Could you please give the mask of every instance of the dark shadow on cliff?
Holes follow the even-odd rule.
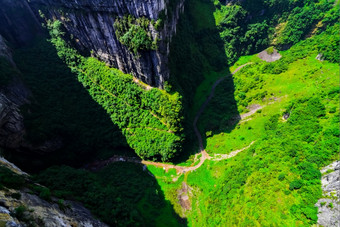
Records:
[[[22,107],[21,110],[24,116],[24,123],[26,131],[26,139],[29,145],[23,145],[19,152],[10,151],[6,152],[6,156],[25,170],[29,172],[45,168],[53,164],[65,164],[77,167],[81,166],[85,163],[97,159],[104,159],[116,154],[135,155],[134,151],[127,146],[125,137],[121,133],[117,126],[114,125],[106,112],[99,104],[95,102],[82,85],[77,79],[77,75],[72,73],[68,67],[61,61],[57,55],[55,48],[47,41],[45,35],[36,39],[34,42],[15,50],[14,60],[22,73],[21,77],[26,85],[32,92],[31,104]]]
[[[187,160],[189,156],[197,152],[198,148],[197,139],[193,130],[193,121],[198,109],[208,96],[215,81],[224,76],[229,75],[227,61],[224,49],[224,44],[220,37],[213,14],[215,9],[212,1],[208,0],[190,0],[186,2],[185,13],[182,15],[177,28],[177,32],[171,43],[170,62],[170,70],[171,74],[170,81],[176,91],[177,91],[183,96],[184,114],[185,118],[184,131],[186,138],[182,154],[173,161],[179,163]],[[228,76],[225,83],[228,94],[224,99],[222,104],[228,108],[223,111],[220,111],[209,118],[205,118],[205,110],[197,123],[199,127],[200,122],[213,122],[215,125],[209,125],[199,128],[203,135],[204,145],[205,147],[205,131],[218,131],[215,126],[223,117],[231,115],[238,115],[236,103],[233,95],[234,89],[233,79]],[[229,130],[233,128],[237,122],[235,122]]]

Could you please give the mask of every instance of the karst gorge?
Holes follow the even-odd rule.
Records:
[[[339,8],[339,0],[69,0],[0,0],[0,227],[46,227],[155,226],[340,226],[339,88]]]

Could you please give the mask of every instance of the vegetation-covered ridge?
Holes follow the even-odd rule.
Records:
[[[330,25],[334,23],[338,20],[338,8],[334,7],[335,1],[321,0],[303,0],[299,1],[291,0],[284,1],[278,0],[262,1],[264,0],[240,1],[237,0],[225,5],[225,1],[215,0],[214,2],[216,9],[214,16],[216,21],[216,25],[219,29],[221,38],[224,42],[225,51],[228,58],[228,63],[231,64],[235,62],[239,56],[253,54],[262,50],[270,45],[274,45],[281,50],[286,49],[303,39],[322,32]],[[330,42],[330,45],[337,45]]]
[[[149,90],[138,84],[134,83],[131,75],[125,74],[116,69],[111,68],[93,57],[86,58],[80,55],[66,40],[65,34],[62,29],[62,24],[57,20],[53,22],[48,19],[47,24],[50,31],[51,41],[55,46],[58,52],[58,56],[75,72],[78,74],[78,79],[88,90],[90,94],[107,112],[110,116],[112,120],[123,132],[126,137],[128,143],[136,152],[140,157],[148,159],[160,159],[164,161],[174,157],[175,153],[180,151],[183,138],[181,126],[182,122],[181,111],[182,113],[181,96],[177,93],[170,94],[163,90],[153,88]]]
[[[115,33],[119,41],[135,54],[139,51],[146,50],[157,50],[157,44],[159,40],[158,35],[156,31],[161,25],[161,20],[154,21],[144,17],[136,18],[131,15],[126,15],[123,17],[117,17],[114,24]],[[152,36],[152,27],[156,35]]]

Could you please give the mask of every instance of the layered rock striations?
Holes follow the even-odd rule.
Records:
[[[30,4],[36,11],[41,10],[47,18],[56,19],[62,21],[69,34],[73,37],[80,49],[91,51],[92,54],[102,60],[114,67],[131,74],[149,85],[157,87],[163,87],[164,82],[169,78],[168,59],[169,51],[169,44],[172,37],[176,30],[176,25],[184,6],[184,0],[137,0],[133,1],[113,0],[31,0]],[[142,50],[137,53],[134,53],[121,43],[117,37],[114,27],[115,20],[127,15],[131,15],[136,18],[145,17],[154,21],[158,20],[161,14],[164,21],[159,29],[156,29],[154,25],[150,23],[149,28],[149,32],[154,39],[159,39],[157,50]]]

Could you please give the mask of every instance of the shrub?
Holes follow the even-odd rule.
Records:
[[[149,28],[151,21],[145,17],[135,18],[131,15],[128,15],[121,18],[116,18],[114,25],[116,35],[118,39],[123,45],[127,46],[129,50],[136,54],[141,50],[157,50],[157,45],[158,39],[152,37],[151,32]],[[157,23],[157,27],[159,26]]]
[[[289,186],[289,189],[292,190],[296,190],[301,188],[302,186],[303,185],[301,180],[295,180],[291,182]]]
[[[266,52],[270,55],[272,55],[274,51],[274,47],[272,46],[268,48],[267,47]]]
[[[25,180],[23,176],[16,174],[10,170],[5,167],[1,166],[0,167],[0,185],[4,185],[3,186],[8,188],[19,189],[23,187],[26,181]]]
[[[283,181],[285,178],[285,174],[281,173],[283,174],[281,174],[278,176],[278,180]]]
[[[51,201],[51,193],[49,189],[47,188],[43,188],[40,193],[39,196],[40,197],[43,199],[47,201]]]

